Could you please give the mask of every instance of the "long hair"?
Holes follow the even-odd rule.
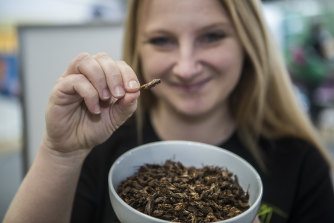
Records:
[[[294,137],[306,140],[320,150],[329,163],[331,162],[326,150],[319,139],[314,128],[307,115],[301,108],[295,95],[294,89],[280,51],[273,38],[269,32],[264,20],[260,1],[256,0],[237,1],[235,0],[219,0],[226,10],[240,40],[246,55],[240,81],[232,93],[230,99],[230,110],[232,115],[236,122],[238,135],[254,157],[261,168],[265,169],[265,162],[259,148],[258,139],[262,136],[271,139],[275,139],[283,137]],[[138,25],[141,20],[143,0],[131,0],[129,4],[128,18],[126,24],[123,55],[125,60],[134,70],[138,76],[139,81],[143,81],[142,71],[140,65],[139,49],[137,41]],[[144,115],[154,103],[155,98],[152,93],[148,91],[143,93],[139,100],[136,117],[137,117],[138,130],[142,128]]]

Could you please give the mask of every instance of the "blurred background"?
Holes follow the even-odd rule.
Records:
[[[7,208],[35,155],[44,127],[44,113],[49,93],[57,78],[61,75],[71,58],[81,52],[95,53],[99,51],[108,52],[114,59],[120,59],[123,29],[127,0],[0,0],[0,219],[1,221]],[[264,15],[281,49],[292,79],[295,85],[296,93],[300,101],[300,105],[313,121],[329,151],[334,156],[334,4],[333,0],[268,0],[262,1]]]

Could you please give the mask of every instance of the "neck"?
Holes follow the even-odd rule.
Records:
[[[201,142],[215,145],[219,145],[231,136],[235,129],[235,124],[226,106],[226,107],[210,112],[211,113],[199,116],[188,116],[162,108],[153,109],[151,116],[151,120],[153,125],[159,136],[162,140],[184,140]]]

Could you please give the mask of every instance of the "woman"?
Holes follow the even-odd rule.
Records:
[[[171,0],[167,1],[137,0],[130,3],[126,32],[124,56],[126,63],[114,61],[103,53],[95,55],[82,54],[75,58],[57,83],[51,95],[46,115],[47,129],[35,161],[13,201],[5,219],[5,222],[71,222],[110,222],[117,221],[109,202],[107,176],[110,166],[119,155],[139,144],[161,140],[177,139],[198,141],[221,146],[245,158],[260,172],[264,186],[263,202],[259,214],[263,222],[333,222],[334,195],[329,173],[329,159],[306,116],[301,111],[296,101],[288,75],[263,21],[260,4],[257,0],[242,1],[228,0]],[[139,84],[154,78],[162,79],[162,83],[151,91],[139,92]],[[136,124],[133,118],[128,119],[136,109]]]

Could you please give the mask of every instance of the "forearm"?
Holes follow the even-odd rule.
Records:
[[[79,152],[63,155],[58,154],[45,148],[40,148],[36,158],[33,164],[22,183],[4,219],[4,223],[25,222],[27,223],[32,222],[36,223],[39,222],[70,222],[71,210],[77,184],[81,168],[86,153]]]

